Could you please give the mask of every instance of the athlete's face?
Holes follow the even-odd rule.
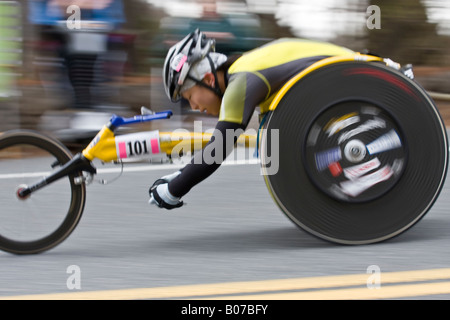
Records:
[[[192,110],[198,110],[201,112],[205,112],[211,115],[218,116],[220,111],[221,100],[214,92],[209,89],[199,85],[194,85],[193,87],[183,92],[182,95],[188,101],[190,105]],[[207,86],[214,87],[215,83],[214,77],[212,73],[207,73],[204,78],[203,81]]]

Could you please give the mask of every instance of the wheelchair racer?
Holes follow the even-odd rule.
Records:
[[[257,106],[259,106],[261,114],[267,112],[271,102],[280,88],[291,78],[312,64],[326,57],[353,54],[351,50],[328,43],[298,39],[284,38],[273,41],[239,56],[228,56],[214,51],[214,39],[207,38],[198,28],[168,50],[164,65],[163,78],[166,94],[173,103],[183,98],[189,102],[191,108],[218,117],[218,121],[211,139],[201,152],[195,153],[190,163],[181,170],[156,180],[149,190],[150,203],[166,209],[178,208],[184,204],[181,198],[189,192],[193,187],[207,178],[218,168],[232,150],[240,133],[245,130]],[[212,162],[205,160],[207,155],[220,160]],[[229,134],[230,130],[237,134]]]

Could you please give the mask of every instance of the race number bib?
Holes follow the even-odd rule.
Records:
[[[155,131],[143,132],[121,135],[115,137],[117,155],[119,159],[138,158],[150,158],[155,155],[160,154],[160,146],[159,131]]]

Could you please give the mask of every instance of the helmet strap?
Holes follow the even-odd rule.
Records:
[[[212,60],[208,54],[206,57],[208,60],[210,64],[211,70],[214,76],[215,82],[215,86],[213,89],[220,98],[224,97],[223,96],[223,94],[220,88],[218,78],[216,69]]]
[[[210,64],[212,73],[214,77],[216,85],[214,87],[206,84],[202,81],[195,78],[188,74],[186,78],[187,78],[193,81],[198,85],[208,89],[215,93],[219,98],[223,98],[223,94],[220,88],[217,73],[211,58],[210,58],[208,54],[205,58],[207,58]]]
[[[220,88],[216,69],[212,60],[209,55],[208,53],[205,58],[207,58],[211,68],[215,81],[215,86],[213,87],[209,86],[205,84],[201,81],[196,80],[197,84],[198,84],[201,86],[208,88],[208,89],[213,91],[219,98],[223,98],[223,94]]]
[[[190,79],[196,82],[196,84],[210,90],[216,94],[219,98],[221,98],[223,97],[223,93],[221,92],[220,88],[216,87],[213,87],[208,85],[203,82],[193,78],[189,76]]]

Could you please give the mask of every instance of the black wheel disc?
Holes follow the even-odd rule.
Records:
[[[445,126],[434,103],[418,84],[396,71],[381,64],[354,61],[338,63],[319,68],[296,82],[286,91],[265,125],[261,142],[261,165],[270,194],[286,216],[301,228],[323,239],[342,244],[366,244],[387,240],[402,233],[414,225],[428,212],[439,195],[446,177],[448,162],[448,144]]]

